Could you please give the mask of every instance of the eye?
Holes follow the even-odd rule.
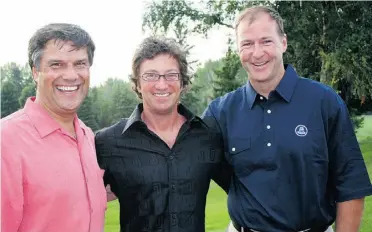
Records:
[[[143,76],[144,79],[147,80],[157,80],[158,78],[158,74],[154,73],[144,73]]]
[[[50,67],[54,68],[58,68],[62,67],[62,63],[58,62],[54,62],[50,64]]]
[[[83,68],[87,66],[87,62],[83,61],[79,61],[81,62],[77,62],[75,65],[80,68]]]
[[[272,42],[272,40],[264,40],[263,43],[265,45],[270,45]]]
[[[165,74],[166,81],[167,80],[172,80],[170,81],[177,80],[179,79],[179,73],[167,73],[169,74]]]
[[[242,47],[249,47],[253,44],[250,42],[246,42],[242,44]]]

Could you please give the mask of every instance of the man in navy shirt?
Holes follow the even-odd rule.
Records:
[[[278,12],[270,8],[260,6],[245,9],[238,18],[236,25],[236,35],[241,63],[249,75],[249,80],[246,85],[212,101],[204,113],[204,117],[214,118],[218,123],[223,133],[227,158],[234,169],[234,173],[228,196],[228,207],[233,226],[238,231],[291,232],[300,231],[317,232],[332,231],[328,227],[336,221],[336,232],[357,232],[360,225],[364,203],[364,197],[372,194],[372,188],[363,158],[344,102],[332,88],[315,81],[298,76],[292,65],[283,65],[283,55],[287,47],[287,40],[283,27],[283,21]]]

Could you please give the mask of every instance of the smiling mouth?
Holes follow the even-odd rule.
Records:
[[[73,86],[56,86],[56,89],[62,92],[73,92],[78,90],[80,86],[81,85],[77,85]]]
[[[159,97],[167,97],[171,94],[169,93],[155,93],[152,95]]]
[[[253,63],[251,64],[257,67],[259,67],[263,66],[269,62],[270,61],[265,61],[267,62],[257,63]]]

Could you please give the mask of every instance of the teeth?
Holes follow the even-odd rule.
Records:
[[[57,89],[63,91],[74,91],[78,89],[78,86],[57,86]]]
[[[170,95],[170,93],[155,93],[154,95],[156,96],[165,97]]]
[[[261,66],[266,64],[268,62],[264,62],[262,63],[254,63],[253,65],[257,66]]]

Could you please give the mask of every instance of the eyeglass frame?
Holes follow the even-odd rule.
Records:
[[[165,79],[163,80],[170,81],[178,81],[182,78],[179,77],[181,77],[181,73],[172,72],[172,73],[161,74],[155,73],[145,73],[141,75],[141,78],[145,81],[150,82],[154,82],[159,81],[162,76]],[[149,74],[158,76],[157,77],[156,79],[152,80],[150,80],[143,76],[148,75],[150,75]],[[172,74],[177,74],[177,79],[170,79],[172,80],[167,79],[166,75],[170,75]]]

